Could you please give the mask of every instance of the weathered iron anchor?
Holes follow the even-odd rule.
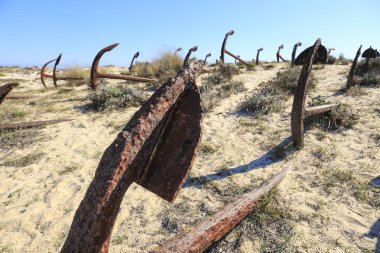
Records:
[[[276,54],[277,62],[280,62],[280,58],[283,62],[286,62],[286,60],[282,57],[280,53],[281,49],[285,48],[284,47],[284,46],[285,45],[281,44],[278,49],[277,53]]]
[[[296,43],[293,47],[292,56],[291,63],[291,67],[294,67],[296,52],[298,47],[302,46],[302,44],[303,43],[300,42]]]
[[[140,82],[150,82],[157,81],[157,79],[138,77],[130,76],[126,75],[110,74],[100,73],[97,71],[100,59],[103,55],[105,53],[112,50],[120,44],[116,43],[115,43],[100,50],[97,55],[96,55],[92,64],[90,77],[91,87],[95,91],[97,87],[97,79],[100,78],[118,79],[125,80]]]
[[[260,53],[263,49],[264,48],[259,48],[257,51],[256,61],[256,65],[259,65],[260,61],[259,63],[259,57]]]
[[[61,53],[57,58],[47,62],[46,65],[45,63],[41,69],[40,75],[41,81],[44,87],[47,88],[47,86],[45,82],[45,77],[52,78],[53,80],[54,85],[57,89],[57,80],[82,80],[84,84],[84,79],[81,77],[57,77],[56,71],[61,59],[62,55]],[[54,67],[53,70],[53,75],[47,74],[45,72],[46,67],[53,61],[55,61]]]
[[[130,66],[128,69],[129,69],[129,73],[131,74],[132,73],[132,69],[133,65],[135,59],[139,57],[139,52],[136,52],[133,57],[131,61]]]
[[[291,115],[291,132],[292,136],[293,146],[297,148],[303,148],[304,144],[304,119],[309,116],[326,113],[330,111],[339,104],[330,104],[305,108],[305,104],[307,87],[309,82],[313,63],[315,60],[316,55],[322,45],[320,39],[318,39],[313,46],[305,50],[308,54],[307,55],[307,62],[303,66],[294,95],[292,110]],[[323,58],[321,62],[325,62]]]
[[[188,65],[174,77],[161,86],[141,107],[132,117],[110,146],[105,151],[98,166],[94,177],[79,207],[76,212],[66,240],[60,252],[108,252],[111,237],[111,233],[117,217],[123,197],[130,185],[134,182],[168,201],[173,202],[184,183],[191,168],[201,135],[201,122],[203,113],[199,91],[195,83],[196,79],[202,68],[203,64],[199,62],[193,62]],[[111,50],[112,47],[106,49]]]
[[[224,58],[224,53],[228,54],[229,55],[235,59],[248,66],[252,66],[250,64],[240,58],[239,56],[235,55],[227,50],[228,49],[225,49],[228,38],[230,36],[234,34],[234,30],[231,30],[226,34],[222,44],[221,50],[221,54],[220,59],[223,64],[225,63]]]

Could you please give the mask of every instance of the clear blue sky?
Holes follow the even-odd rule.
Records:
[[[227,47],[231,52],[238,54],[244,59],[250,60],[254,58],[259,47],[265,47],[261,55],[263,60],[274,60],[277,48],[282,43],[286,46],[281,54],[289,60],[293,44],[300,40],[303,44],[302,49],[310,45],[320,36],[325,47],[333,47],[337,49],[333,54],[337,56],[342,53],[349,58],[353,58],[360,43],[366,48],[371,45],[375,48],[380,48],[380,0],[286,0],[281,1],[269,0],[265,1],[247,0],[236,1],[218,0],[175,1],[171,0],[128,1],[124,0],[105,1],[95,0],[0,0],[0,65],[39,66],[63,52],[61,67],[75,65],[90,66],[95,55],[102,48],[117,41],[120,45],[102,58],[101,65],[110,64],[128,66],[134,53],[140,50],[140,61],[153,59],[161,50],[181,47],[187,51],[191,47],[198,45],[200,49],[193,55],[202,59],[207,53],[212,52],[211,62],[220,56],[220,47],[225,34],[232,28],[236,33],[229,39]]]

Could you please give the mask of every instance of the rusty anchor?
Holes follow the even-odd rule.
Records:
[[[257,51],[256,61],[256,65],[259,65],[260,61],[259,63],[259,56],[260,52],[264,49],[263,48],[259,48]]]
[[[203,252],[229,232],[256,208],[260,205],[260,199],[266,194],[270,193],[272,189],[279,185],[288,173],[289,169],[288,168],[283,170],[266,180],[257,188],[245,194],[240,198],[229,204],[221,210],[207,219],[202,221],[190,230],[190,232],[177,235],[162,245],[159,249],[154,252],[159,253],[188,253]]]
[[[359,49],[358,49],[355,57],[351,67],[349,73],[347,80],[347,84],[346,89],[347,89],[351,88],[354,84],[354,75],[358,60],[360,56],[361,52],[362,45],[360,45]]]
[[[139,57],[139,52],[136,52],[133,57],[130,64],[129,71],[130,75],[132,73],[132,69],[133,65],[135,59]]]
[[[0,87],[0,106],[8,94],[12,91],[12,89],[20,85],[18,84],[20,83],[9,83],[5,84],[1,86]]]
[[[45,63],[41,69],[40,75],[41,81],[44,87],[47,88],[47,86],[45,82],[45,77],[52,78],[53,80],[54,85],[57,89],[57,80],[82,80],[84,84],[84,79],[81,77],[58,77],[56,73],[57,67],[59,65],[62,55],[61,53],[57,58],[47,62],[46,65]],[[51,63],[53,62],[55,61],[54,67],[53,70],[53,75],[47,74],[45,72],[46,67]]]
[[[250,64],[240,58],[240,56],[236,55],[235,55],[227,50],[228,49],[225,49],[228,38],[230,36],[234,34],[234,30],[232,30],[227,33],[226,34],[222,44],[221,50],[221,54],[220,59],[223,64],[225,63],[224,55],[225,53],[229,55],[235,59],[248,66],[252,66]]]
[[[208,53],[205,57],[204,61],[202,62],[205,64],[207,60],[207,58],[211,56],[211,53]]]
[[[282,57],[280,53],[281,49],[285,48],[284,47],[284,46],[285,45],[281,44],[278,49],[277,53],[276,54],[277,61],[279,64],[280,60],[280,59],[284,62],[286,62],[286,60]]]
[[[293,46],[292,57],[291,63],[291,67],[294,67],[295,58],[296,52],[298,47],[302,46],[302,44],[303,43],[299,42],[297,43]]]
[[[133,81],[140,82],[150,82],[157,81],[157,79],[138,77],[130,76],[126,75],[110,74],[100,73],[97,71],[100,59],[103,55],[103,54],[112,50],[120,44],[116,43],[101,49],[95,57],[92,64],[90,77],[91,87],[95,91],[97,87],[97,79],[100,78],[116,79]]]
[[[181,46],[179,49],[178,47],[174,53],[174,55],[176,55],[178,51],[179,53],[182,49]]]
[[[174,77],[161,86],[141,107],[132,117],[110,146],[105,151],[98,165],[95,175],[87,191],[76,212],[66,240],[60,252],[108,252],[111,234],[124,195],[130,185],[134,182],[168,201],[173,202],[184,183],[191,168],[201,135],[201,123],[203,115],[200,96],[196,83],[196,79],[203,66],[202,62],[193,62],[188,65]]]
[[[327,48],[322,45],[321,44],[318,48],[318,50],[315,55],[313,64],[319,63],[324,64],[326,63],[327,59]],[[308,58],[310,53],[313,49],[313,46],[307,48],[299,54],[296,58],[294,62],[294,65],[299,66],[299,65],[303,65],[307,63],[309,58]]]
[[[303,66],[297,85],[294,95],[292,110],[291,115],[291,132],[292,136],[293,146],[297,148],[303,148],[304,144],[304,121],[305,117],[325,113],[331,111],[338,104],[330,104],[305,108],[305,104],[307,87],[309,82],[312,66],[318,51],[321,46],[321,41],[322,40],[318,39],[308,52],[307,61]]]
[[[198,50],[198,46],[196,46],[191,48],[190,48],[184,60],[183,67],[185,68],[189,63],[190,57],[193,51],[194,52]]]
[[[370,48],[366,49],[362,54],[361,57],[366,59],[365,65],[366,67],[366,72],[367,74],[370,70],[370,59],[373,59],[379,56],[377,55],[379,54],[377,50],[373,49],[371,45]]]

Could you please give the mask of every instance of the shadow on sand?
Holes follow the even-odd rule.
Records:
[[[257,169],[261,169],[280,161],[286,156],[290,154],[295,150],[291,145],[291,137],[288,137],[269,151],[259,158],[258,158],[247,164],[227,169],[211,174],[203,176],[195,177],[188,177],[183,187],[185,188],[189,187],[193,187],[198,188],[210,181],[216,181],[221,180],[236,174],[245,173]],[[276,154],[279,150],[286,150],[286,152],[282,158],[278,158]]]
[[[380,217],[372,226],[367,234],[364,234],[365,237],[372,238],[377,238],[377,241],[374,252],[376,253],[380,253]]]

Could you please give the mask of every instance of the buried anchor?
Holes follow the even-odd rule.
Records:
[[[116,79],[133,81],[140,82],[150,82],[157,81],[157,79],[138,77],[131,76],[125,75],[98,73],[98,68],[99,62],[104,53],[108,52],[112,50],[120,44],[116,43],[115,43],[100,50],[97,55],[96,55],[92,64],[90,77],[91,87],[95,91],[97,87],[97,79],[100,78]]]
[[[230,52],[226,49],[225,49],[228,38],[230,36],[234,34],[234,30],[231,30],[226,34],[222,44],[221,50],[221,54],[220,59],[223,64],[225,63],[224,56],[225,53],[229,55],[240,62],[248,66],[252,66],[250,64],[240,58],[241,57]]]
[[[57,89],[57,80],[82,80],[84,84],[84,79],[81,77],[57,77],[56,71],[61,59],[62,55],[61,53],[57,58],[47,62],[48,63],[45,63],[41,69],[40,75],[41,81],[44,87],[47,88],[47,86],[45,82],[45,77],[52,78],[53,80],[54,85]],[[51,63],[53,62],[54,60],[55,62],[53,70],[53,75],[47,74],[45,72],[46,67]]]
[[[281,44],[278,49],[277,53],[276,54],[277,62],[280,62],[280,58],[283,62],[286,62],[286,60],[282,57],[280,53],[281,49],[285,48],[284,47],[284,46],[285,45]]]
[[[1,86],[0,87],[0,106],[8,94],[12,91],[12,89],[20,85],[18,84],[20,83],[9,83],[5,84]]]
[[[256,65],[259,65],[260,61],[259,63],[259,57],[260,53],[263,49],[264,48],[259,48],[257,51],[256,61]]]
[[[321,41],[319,38],[312,47],[308,51],[307,62],[304,64],[295,90],[291,115],[291,132],[292,136],[293,146],[297,148],[303,148],[304,144],[304,121],[305,117],[330,112],[338,104],[330,104],[305,108],[306,93],[309,81],[313,63],[315,60],[316,55],[318,51],[321,46]]]
[[[294,67],[295,58],[297,49],[299,47],[303,45],[301,44],[303,43],[299,42],[295,44],[293,48],[292,55],[291,63],[291,67]]]
[[[124,195],[130,185],[134,182],[168,201],[173,202],[184,183],[191,168],[201,135],[201,122],[203,113],[199,91],[195,83],[196,79],[202,68],[203,64],[198,62],[194,62],[188,65],[174,77],[161,86],[141,107],[132,117],[110,146],[105,151],[98,166],[94,177],[87,191],[76,212],[66,240],[60,252],[108,252],[111,235]]]

